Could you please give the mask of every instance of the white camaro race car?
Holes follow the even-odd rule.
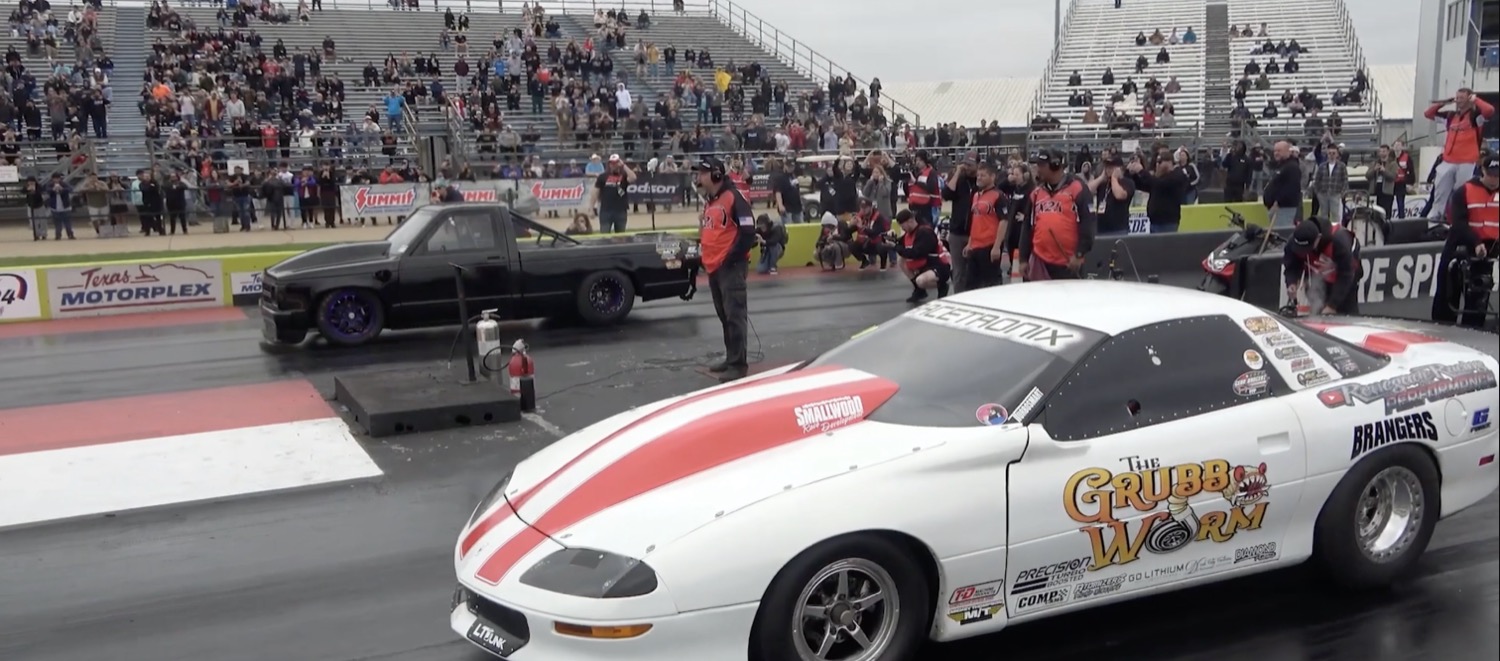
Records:
[[[1500,485],[1496,456],[1497,361],[1476,348],[1363,322],[1334,326],[1291,321],[1228,298],[1160,285],[1075,281],[1002,286],[933,301],[805,363],[625,412],[571,435],[521,463],[480,503],[454,549],[458,581],[450,616],[451,628],[481,648],[513,661],[904,661],[926,641],[966,638],[1049,616],[1314,560],[1339,583],[1362,586],[1390,583],[1416,564],[1439,519],[1478,503]]]

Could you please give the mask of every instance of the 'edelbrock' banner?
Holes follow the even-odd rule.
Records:
[[[96,316],[153,311],[214,307],[223,306],[225,290],[220,262],[211,260],[177,262],[169,261],[141,264],[95,266],[45,269],[52,317],[57,318]]]

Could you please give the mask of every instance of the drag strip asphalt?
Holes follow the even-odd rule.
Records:
[[[624,409],[712,384],[699,370],[720,346],[718,326],[705,290],[693,302],[667,301],[644,305],[620,328],[596,329],[507,324],[507,338],[525,334],[539,364],[540,418],[520,423],[364,441],[364,445],[386,476],[376,481],[229,502],[194,505],[0,533],[0,658],[9,661],[74,661],[78,659],[232,661],[479,661],[490,658],[448,630],[446,614],[454,582],[451,558],[456,537],[480,496],[515,463],[556,437]],[[1391,591],[1355,596],[1331,590],[1305,570],[1293,569],[1057,618],[992,636],[928,649],[921,661],[1120,659],[1247,661],[1392,661],[1425,658],[1462,661],[1500,657],[1500,571],[1496,496],[1440,525],[1415,579]],[[368,348],[349,350],[315,347],[267,352],[258,347],[259,325],[249,317],[243,322],[0,340],[0,402],[9,407],[244,384],[283,378],[306,378],[328,396],[335,373],[443,361],[451,346],[453,330],[394,333]],[[752,349],[766,366],[803,360],[905,310],[905,281],[892,271],[752,283]]]

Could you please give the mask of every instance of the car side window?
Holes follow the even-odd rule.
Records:
[[[1228,316],[1202,316],[1143,326],[1111,337],[1085,358],[1048,399],[1041,422],[1051,437],[1059,441],[1084,440],[1196,416],[1272,396],[1288,390],[1243,329]]]
[[[437,222],[437,226],[424,244],[424,253],[437,254],[494,249],[497,245],[494,227],[490,214],[482,210],[464,210],[455,212]]]

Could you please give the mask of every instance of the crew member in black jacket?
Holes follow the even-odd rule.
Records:
[[[1246,144],[1242,141],[1235,141],[1230,149],[1225,153],[1221,164],[1225,171],[1224,198],[1225,203],[1243,202],[1245,195],[1245,190],[1251,179],[1253,172],[1247,152]]]
[[[931,222],[921,222],[916,214],[909,209],[899,211],[896,218],[904,233],[893,251],[903,259],[903,267],[914,287],[913,294],[905,301],[909,303],[919,303],[927,298],[926,288],[933,279],[940,299],[948,295],[952,270],[949,255],[940,242]]]
[[[1139,189],[1148,193],[1147,210],[1151,233],[1172,233],[1178,230],[1182,214],[1182,206],[1190,186],[1187,175],[1180,169],[1175,169],[1169,152],[1157,155],[1151,172],[1147,172],[1139,159],[1134,159],[1128,167]]]
[[[1272,228],[1289,228],[1295,226],[1301,210],[1303,194],[1302,187],[1303,177],[1298,158],[1290,142],[1280,141],[1275,144],[1273,150],[1274,174],[1268,183],[1262,195],[1263,204],[1267,209]]]
[[[1308,310],[1314,314],[1358,315],[1358,285],[1363,275],[1357,240],[1348,230],[1315,216],[1299,223],[1293,232],[1284,251],[1283,262],[1288,303],[1293,305],[1297,302],[1299,283],[1306,294]]]
[[[952,287],[954,293],[965,292],[966,271],[968,267],[964,255],[964,251],[969,239],[972,199],[975,192],[975,165],[968,161],[963,161],[956,165],[952,174],[941,186],[942,197],[950,204],[948,247],[953,264]]]

